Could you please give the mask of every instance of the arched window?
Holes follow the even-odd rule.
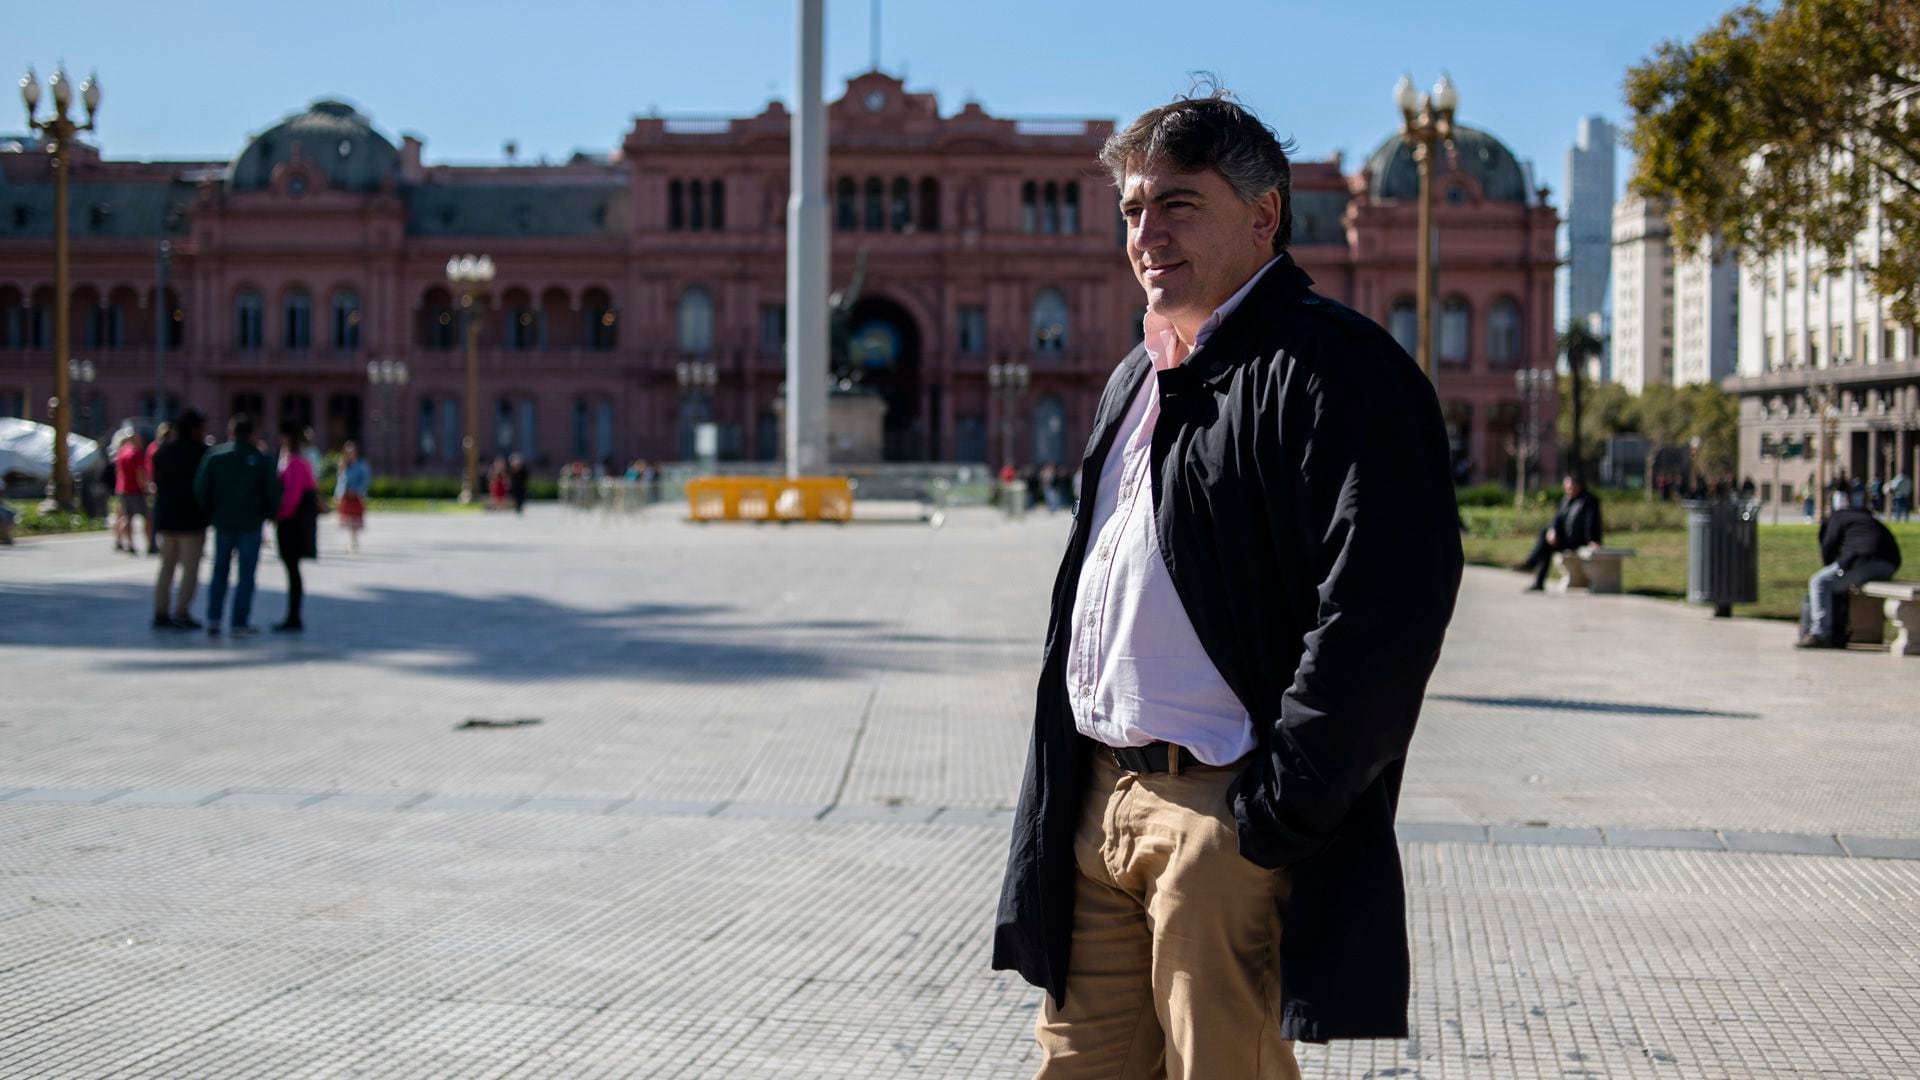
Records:
[[[450,350],[455,348],[459,335],[456,312],[450,295],[444,288],[434,287],[427,291],[422,302],[420,344],[425,348],[435,350]]]
[[[695,232],[702,231],[705,225],[706,215],[706,199],[705,184],[700,180],[693,180],[690,185],[690,204],[689,229]]]
[[[296,287],[286,294],[283,303],[283,346],[290,350],[306,350],[311,344],[312,303],[310,295],[304,288]]]
[[[835,218],[835,228],[844,231],[852,231],[858,228],[857,198],[856,185],[852,178],[842,177],[836,185]]]
[[[49,286],[42,286],[34,291],[29,307],[28,322],[28,330],[29,346],[33,348],[48,348],[51,340],[51,328],[54,299],[53,289]]]
[[[1033,463],[1060,465],[1065,463],[1066,455],[1065,407],[1058,395],[1048,394],[1043,396],[1034,404],[1032,413]]]
[[[714,309],[711,293],[703,286],[691,286],[684,291],[680,299],[677,322],[679,347],[682,352],[700,354],[711,352],[713,345]]]
[[[1456,366],[1465,366],[1468,362],[1471,338],[1471,317],[1469,305],[1463,297],[1456,295],[1445,298],[1441,306],[1439,329],[1438,357],[1441,363]]]
[[[584,328],[584,338],[589,349],[597,351],[609,351],[617,346],[617,317],[607,290],[590,287],[583,296]]]
[[[1034,182],[1028,181],[1022,185],[1022,231],[1029,234],[1035,233],[1038,229],[1037,186]]]
[[[135,344],[134,339],[129,332],[133,325],[130,321],[132,313],[140,307],[139,295],[130,288],[122,287],[114,290],[99,313],[105,321],[97,335],[100,346],[107,349],[119,349]],[[140,337],[145,340],[144,332]]]
[[[571,456],[577,460],[597,462],[608,462],[613,456],[613,407],[611,401],[602,397],[589,396],[576,398],[573,405]]]
[[[668,185],[668,228],[673,231],[678,231],[684,228],[685,220],[685,197],[683,181],[673,178]]]
[[[709,192],[711,203],[710,221],[712,231],[723,231],[725,226],[725,188],[723,180],[715,179],[709,184]]]
[[[1063,352],[1066,348],[1069,329],[1068,307],[1064,296],[1057,288],[1046,287],[1037,294],[1032,311],[1031,338],[1033,348],[1039,352]]]
[[[343,289],[334,293],[332,300],[332,342],[335,349],[344,352],[357,351],[360,341],[361,309],[357,292],[349,289]]]
[[[893,232],[904,232],[913,226],[910,182],[904,178],[897,178],[892,182],[890,204],[890,227]]]
[[[1052,235],[1060,233],[1060,214],[1058,185],[1054,182],[1049,181],[1044,185],[1042,225],[1041,230],[1044,234]]]
[[[938,181],[930,177],[921,179],[919,187],[918,228],[923,232],[933,232],[939,230],[940,212],[940,193]]]
[[[1502,297],[1494,302],[1488,311],[1487,322],[1487,354],[1491,364],[1512,367],[1522,359],[1521,348],[1520,312],[1518,304],[1510,298]]]
[[[885,215],[883,185],[879,178],[867,178],[864,187],[864,227],[866,231],[874,232],[883,231],[885,226]]]
[[[504,295],[503,312],[505,323],[505,344],[508,349],[518,351],[529,350],[536,347],[538,342],[538,329],[535,309],[529,294],[523,289],[511,289]]]
[[[185,311],[178,295],[173,289],[167,289],[163,301],[165,305],[165,342],[168,349],[176,349],[184,346]]]
[[[1418,332],[1418,316],[1416,301],[1410,297],[1404,297],[1395,301],[1390,310],[1388,326],[1391,335],[1410,356],[1416,351]]]
[[[1064,203],[1062,225],[1062,232],[1071,235],[1077,235],[1080,227],[1079,206],[1079,190],[1077,182],[1068,182],[1064,189]]]
[[[28,347],[29,315],[22,292],[12,287],[0,287],[0,347],[15,349]]]
[[[244,289],[236,294],[234,303],[235,319],[234,347],[241,350],[257,350],[262,346],[263,301],[259,291],[252,289]]]

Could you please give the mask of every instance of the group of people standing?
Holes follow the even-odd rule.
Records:
[[[287,575],[287,607],[282,620],[271,627],[276,632],[302,632],[304,587],[300,563],[318,558],[317,523],[324,510],[319,495],[317,457],[299,425],[282,426],[279,455],[271,455],[247,414],[234,415],[228,423],[227,441],[209,448],[204,417],[198,410],[188,409],[161,430],[150,459],[139,500],[122,500],[130,547],[132,509],[147,512],[151,549],[162,558],[154,596],[153,628],[160,630],[204,630],[217,637],[225,627],[235,637],[256,633],[250,617],[265,524],[274,524],[274,550]],[[334,495],[352,550],[357,551],[371,475],[351,441],[343,449]],[[208,528],[214,533],[213,569],[204,624],[191,615]],[[239,565],[230,610],[227,603],[235,562]],[[145,500],[147,483],[153,496],[149,512]]]

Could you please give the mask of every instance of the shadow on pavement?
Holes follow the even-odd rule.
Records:
[[[1450,694],[1429,694],[1427,699],[1466,704],[1508,708],[1616,714],[1622,715],[1759,719],[1758,713],[1724,711],[1700,708],[1666,706],[1638,703],[1589,701],[1536,697],[1492,697]]]

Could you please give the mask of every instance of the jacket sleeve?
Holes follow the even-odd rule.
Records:
[[[1840,530],[1835,528],[1835,516],[1829,516],[1828,520],[1823,524],[1819,540],[1822,565],[1832,565],[1838,561],[1840,553]]]
[[[272,461],[263,456],[259,471],[261,483],[262,506],[271,515],[278,506],[281,498],[282,486],[277,470]]]
[[[1265,867],[1281,867],[1315,854],[1336,838],[1356,801],[1385,770],[1404,757],[1454,606],[1463,566],[1449,448],[1433,387],[1397,348],[1363,340],[1352,344],[1376,354],[1335,358],[1315,372],[1296,369],[1281,392],[1282,442],[1305,446],[1282,456],[1300,461],[1296,485],[1268,515],[1292,531],[1294,552],[1281,557],[1304,570],[1303,586],[1312,588],[1300,658],[1260,756],[1234,798],[1243,855]]]
[[[1596,545],[1604,543],[1604,526],[1602,505],[1598,497],[1593,497],[1590,502],[1591,516],[1591,524],[1587,541]]]
[[[214,506],[208,466],[213,459],[213,454],[205,454],[201,459],[196,468],[192,484],[194,498],[204,510],[211,512]]]

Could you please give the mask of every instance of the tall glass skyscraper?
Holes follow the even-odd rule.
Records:
[[[1605,311],[1611,267],[1616,128],[1600,116],[1581,118],[1575,143],[1567,151],[1565,177],[1565,237],[1562,257],[1566,264],[1559,270],[1556,330],[1575,319],[1586,320]],[[1599,378],[1611,379],[1610,350],[1601,357]]]

